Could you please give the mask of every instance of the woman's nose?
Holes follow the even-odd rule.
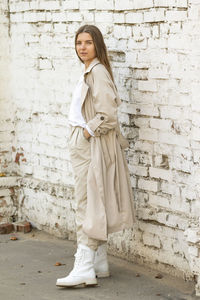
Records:
[[[85,48],[85,44],[83,42],[81,45],[81,49],[84,49]]]

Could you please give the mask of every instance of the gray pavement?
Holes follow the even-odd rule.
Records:
[[[55,283],[57,278],[66,276],[73,266],[74,254],[76,247],[75,243],[70,241],[60,239],[47,234],[41,231],[34,230],[27,234],[20,233],[0,235],[0,300],[62,300],[66,299],[79,300],[98,300],[102,299],[107,300],[154,300],[158,299],[185,300],[200,299],[194,296],[194,283],[181,280],[164,274],[162,279],[156,279],[155,276],[158,272],[149,269],[143,266],[138,265],[110,256],[109,257],[110,268],[112,276],[110,278],[98,279],[98,286],[87,288],[62,288],[56,287]],[[9,240],[14,235],[19,239],[15,241]],[[56,262],[64,264],[60,266],[55,266]]]

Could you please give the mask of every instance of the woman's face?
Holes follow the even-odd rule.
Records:
[[[91,62],[96,56],[96,53],[94,43],[90,34],[85,32],[79,34],[76,41],[76,49],[77,53],[80,58],[84,63],[86,67],[87,68]]]

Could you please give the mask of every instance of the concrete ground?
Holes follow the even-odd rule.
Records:
[[[66,299],[75,300],[98,300],[102,299],[107,300],[154,300],[158,299],[185,300],[200,299],[194,296],[194,283],[188,282],[162,274],[163,278],[157,279],[155,277],[158,272],[150,270],[144,267],[109,256],[110,269],[112,275],[110,278],[98,279],[98,286],[85,288],[64,288],[56,287],[55,283],[57,278],[66,276],[73,266],[74,257],[73,257],[76,247],[75,243],[70,241],[60,239],[49,235],[40,231],[35,230],[26,234],[20,233],[0,235],[0,300],[62,300]],[[10,240],[10,236],[17,236],[18,240]],[[62,263],[62,266],[55,266],[56,262]]]

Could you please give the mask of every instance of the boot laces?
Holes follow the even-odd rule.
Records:
[[[84,251],[80,250],[82,251],[76,251],[78,252],[74,255],[75,257],[74,267],[77,268],[79,265],[80,267],[80,265],[83,260],[84,255]]]

